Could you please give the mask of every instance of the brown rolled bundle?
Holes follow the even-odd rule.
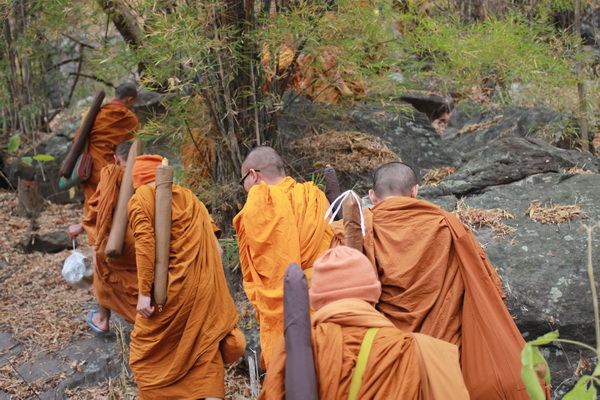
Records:
[[[164,158],[161,166],[157,167],[155,183],[156,187],[155,198],[155,260],[154,287],[153,291],[154,295],[154,300],[157,306],[159,312],[161,312],[166,302],[167,293],[171,227],[172,217],[172,186],[174,173],[172,168],[168,164],[168,160]]]
[[[110,257],[115,257],[121,255],[124,243],[124,240],[128,222],[127,211],[127,207],[129,200],[133,194],[134,190],[132,180],[132,172],[136,157],[142,153],[142,140],[136,139],[130,149],[125,170],[120,188],[117,202],[113,216],[110,233],[108,238],[105,253]]]
[[[329,164],[324,168],[324,177],[325,193],[328,200],[330,204],[341,194],[341,190],[335,169]],[[343,211],[340,211],[336,217],[336,220],[343,218]]]
[[[303,400],[318,399],[318,394],[314,361],[312,349],[312,342],[309,295],[305,273],[297,264],[291,263],[287,269],[284,280],[284,318],[285,326],[284,330],[286,359],[285,360],[285,384],[286,400]]]
[[[87,141],[97,115],[99,112],[105,96],[105,91],[99,91],[95,96],[89,110],[81,124],[78,133],[63,162],[58,173],[65,178],[70,178],[74,167]]]
[[[345,243],[346,246],[353,248],[363,253],[363,237],[360,223],[361,219],[359,205],[354,197],[355,196],[348,196],[343,204],[344,225]]]

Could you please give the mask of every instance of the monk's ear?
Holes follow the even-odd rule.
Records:
[[[419,190],[419,186],[417,183],[411,190],[411,196],[412,198],[416,198]]]
[[[373,205],[377,205],[380,201],[380,200],[377,196],[374,190],[372,189],[370,189],[368,194],[371,202]]]

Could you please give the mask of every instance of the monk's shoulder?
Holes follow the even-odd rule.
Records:
[[[148,185],[142,185],[136,189],[134,193],[130,199],[128,203],[128,208],[129,212],[140,210],[146,210],[150,208],[150,207],[154,208],[154,196],[155,188]]]

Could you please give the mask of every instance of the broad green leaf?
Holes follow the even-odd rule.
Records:
[[[559,338],[559,331],[555,330],[537,338],[537,339],[534,340],[527,343],[537,346],[546,345],[551,343],[557,339]]]
[[[15,153],[18,149],[21,143],[21,135],[17,133],[18,134],[13,134],[9,139],[7,147],[8,152],[11,153]]]
[[[593,372],[592,376],[596,377],[600,376],[600,360],[599,360]]]
[[[543,356],[537,347],[527,343],[524,348],[521,355],[522,362],[521,377],[531,400],[545,400],[545,393],[541,386],[535,368],[539,365],[544,366],[546,372],[544,378],[547,383],[550,383],[549,368]]]
[[[52,155],[44,154],[38,154],[33,156],[33,159],[40,162],[45,162],[52,161],[55,159]]]
[[[29,156],[24,156],[26,157],[21,157],[21,160],[23,163],[31,165],[33,162],[33,158]]]
[[[597,391],[593,382],[594,378],[588,375],[583,375],[576,384],[574,388],[563,397],[563,400],[596,400]]]

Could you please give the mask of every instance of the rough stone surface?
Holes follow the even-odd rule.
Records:
[[[428,189],[424,192],[429,196],[435,196],[452,194],[457,195],[462,195],[479,192],[490,186],[500,185],[516,181],[535,174],[550,172],[559,172],[574,166],[583,166],[592,171],[598,171],[600,163],[597,158],[572,150],[559,149],[546,143],[539,139],[516,137],[505,137],[491,141],[484,147],[465,155],[469,160],[453,174],[448,176],[434,188]]]
[[[507,291],[510,308],[525,336],[530,340],[555,328],[560,328],[561,336],[588,342],[594,337],[592,299],[586,268],[587,246],[586,236],[580,224],[600,221],[600,174],[579,175],[541,174],[511,184],[491,188],[483,194],[466,198],[466,205],[478,208],[502,208],[516,215],[514,220],[505,220],[506,224],[517,228],[515,235],[504,238],[494,237],[489,230],[479,230],[477,233],[490,258],[501,274]],[[529,218],[526,211],[533,200],[538,200],[543,204],[580,204],[586,215],[558,225],[538,223]],[[593,248],[597,265],[600,252],[600,230],[597,230]]]
[[[72,242],[68,237],[66,232],[62,231],[53,231],[40,235],[35,233],[24,238],[21,243],[22,248],[25,253],[30,253],[35,251],[47,253],[57,253],[66,249],[72,249]]]

